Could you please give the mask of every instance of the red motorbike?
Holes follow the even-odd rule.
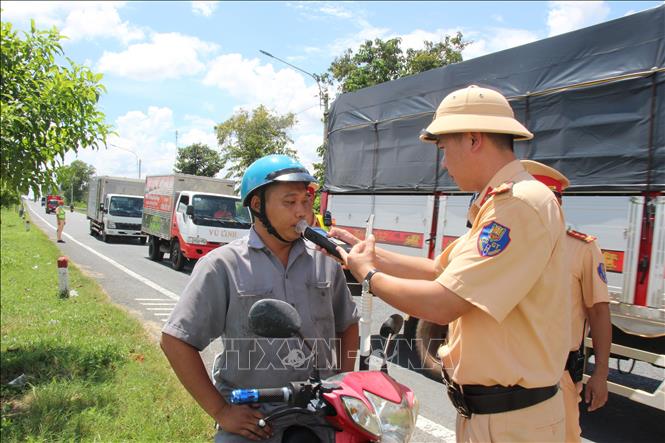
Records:
[[[282,387],[262,389],[239,389],[232,391],[229,400],[233,404],[284,403],[284,407],[278,408],[264,419],[267,424],[289,414],[305,414],[322,416],[336,432],[335,443],[351,443],[384,442],[395,443],[408,442],[413,434],[418,413],[418,402],[412,390],[396,381],[388,375],[386,361],[392,338],[401,330],[403,318],[396,313],[381,326],[381,334],[386,340],[382,354],[381,370],[374,370],[343,373],[321,380],[316,371],[308,381],[294,382]],[[249,313],[249,324],[254,333],[262,337],[279,338],[300,337],[307,347],[307,342],[300,334],[300,318],[296,310],[289,304],[280,300],[266,299],[254,304]]]

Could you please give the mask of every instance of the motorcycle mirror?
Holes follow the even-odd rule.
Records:
[[[383,323],[380,329],[380,334],[383,338],[387,338],[391,335],[397,335],[401,331],[403,324],[403,317],[399,314],[393,314]]]
[[[288,338],[300,335],[301,319],[295,308],[288,303],[280,300],[272,299],[263,299],[253,304],[248,313],[249,326],[252,331],[259,336],[273,338]]]

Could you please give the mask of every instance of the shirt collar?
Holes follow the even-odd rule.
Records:
[[[524,172],[525,170],[520,161],[516,159],[503,166],[500,170],[496,172],[484,189],[475,200],[473,204],[478,210],[487,199],[490,192],[496,187],[506,182],[513,181],[515,176],[521,172]]]

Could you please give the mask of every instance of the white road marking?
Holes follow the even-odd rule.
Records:
[[[137,298],[136,301],[165,301],[164,299],[154,298]]]
[[[146,306],[172,306],[172,307],[176,305],[177,304],[172,302],[162,303],[154,303],[150,302],[152,303],[140,303],[141,305]]]
[[[455,432],[424,417],[420,415],[417,420],[416,425],[419,429],[437,438],[437,441],[454,442],[456,441]]]
[[[162,287],[150,280],[134,272],[110,258],[96,251],[90,247],[78,241],[68,234],[63,232],[63,235],[70,240],[132,277],[173,300],[179,300],[178,295]],[[419,415],[416,425],[418,428],[442,441],[455,441],[455,432],[424,417]],[[31,212],[52,229],[55,230],[56,228],[38,214],[31,208],[29,208]],[[166,322],[168,318],[161,318],[162,322]]]
[[[146,308],[146,310],[151,311],[172,311],[173,309],[173,307],[168,307],[170,308]]]
[[[171,299],[176,301],[180,298],[178,295],[160,286],[147,278],[136,273],[110,258],[96,251],[90,247],[78,241],[68,234],[63,232],[63,235],[67,238],[100,258],[104,260],[125,273]],[[52,229],[56,231],[56,227],[52,225],[33,210],[30,207],[30,211]]]

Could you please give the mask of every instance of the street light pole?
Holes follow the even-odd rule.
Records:
[[[316,82],[319,90],[320,105],[323,109],[323,139],[324,145],[327,144],[327,127],[329,99],[327,90],[321,84],[321,78],[319,75],[313,74],[280,58],[275,56],[268,52],[260,49],[259,52],[271,58],[273,58],[313,78]]]
[[[110,146],[132,153],[136,158],[137,162],[138,176],[139,180],[141,177],[141,160],[138,155],[133,151],[127,148],[126,148],[109,143]]]

